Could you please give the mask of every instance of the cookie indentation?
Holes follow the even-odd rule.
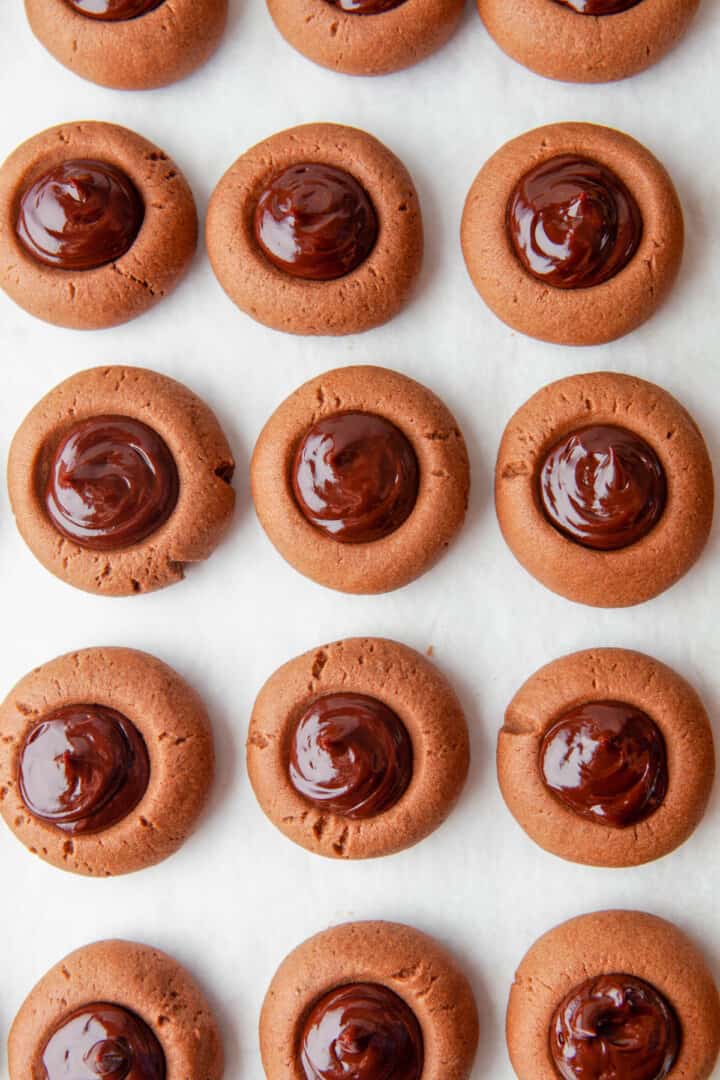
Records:
[[[142,1019],[130,1011],[118,1005],[103,1003],[93,1003],[74,1011],[60,1022],[50,1036],[42,1054],[42,1061],[45,1071],[45,1080],[58,1080],[70,1076],[75,1080],[165,1080],[166,1073],[164,1053],[154,1033]]]

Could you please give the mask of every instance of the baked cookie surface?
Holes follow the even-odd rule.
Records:
[[[447,951],[432,938],[408,926],[385,922],[358,922],[335,927],[306,940],[282,962],[267,991],[260,1018],[260,1040],[262,1060],[268,1080],[314,1080],[323,1074],[312,1066],[327,1059],[327,1036],[341,1037],[343,1029],[350,1027],[355,1008],[366,1016],[374,1054],[384,1075],[414,1080],[466,1080],[470,1075],[478,1041],[477,1009],[469,983]],[[326,998],[341,987],[350,993],[346,1002],[334,1003]],[[383,996],[381,1009],[372,1009],[372,997]],[[412,1021],[413,1017],[421,1032],[418,1039]],[[388,1016],[396,1021],[388,1031]],[[324,1034],[317,1026],[325,1018]],[[352,1068],[351,1058],[344,1065]]]
[[[588,123],[558,123],[534,129],[506,143],[483,166],[467,194],[460,236],[466,265],[474,286],[489,308],[512,329],[541,340],[568,345],[592,345],[610,342],[637,328],[654,313],[668,294],[679,270],[684,242],[683,216],[677,193],[664,167],[643,145],[620,131]],[[619,239],[616,224],[625,202],[631,204],[634,223],[632,239],[624,258],[607,267],[607,254],[612,260]],[[586,281],[572,281],[579,264],[596,270]],[[519,255],[518,245],[522,243],[534,266]],[[552,8],[557,0],[541,0]],[[559,276],[567,278],[562,288],[558,284]],[[516,205],[524,193],[525,206]]]
[[[503,435],[496,462],[495,495],[497,517],[504,537],[516,558],[542,584],[570,600],[600,607],[620,607],[644,602],[668,589],[691,568],[705,547],[712,522],[714,497],[712,466],[701,431],[680,403],[662,388],[632,376],[605,371],[568,377],[540,389],[512,416]]]
[[[466,512],[470,481],[468,457],[463,436],[449,410],[429,389],[399,373],[373,366],[352,366],[324,373],[301,386],[271,416],[257,440],[251,463],[251,487],[258,519],[280,554],[301,573],[325,586],[349,593],[379,593],[402,587],[426,571],[442,554],[461,527]]]
[[[247,764],[251,782],[263,812],[287,837],[311,851],[333,858],[359,859],[390,854],[417,843],[442,823],[461,794],[469,766],[468,733],[461,705],[446,678],[418,652],[396,642],[377,638],[354,638],[313,649],[279,668],[262,687],[254,707],[247,741]]]
[[[0,813],[20,841],[33,853],[61,869],[88,876],[105,877],[132,872],[157,863],[174,853],[191,834],[207,801],[214,770],[213,738],[205,707],[196,692],[169,666],[148,654],[131,649],[102,647],[80,650],[49,661],[22,678],[0,706]]]
[[[406,304],[421,267],[423,246],[422,222],[418,197],[411,177],[399,159],[379,141],[362,130],[335,124],[307,124],[277,133],[244,153],[227,171],[211,195],[206,226],[206,244],[214,273],[233,303],[257,321],[276,330],[305,335],[339,335],[357,333],[385,323]],[[258,241],[264,230],[257,213],[260,200],[270,201],[268,231],[275,235],[282,250],[313,247],[320,228],[320,247],[348,260],[329,277],[310,279],[292,272],[292,265],[276,265]],[[358,251],[358,232],[365,232],[367,223],[360,215],[360,202],[370,202],[372,242]]]
[[[219,1029],[210,1007],[191,975],[176,961],[158,949],[126,941],[108,939],[76,950],[48,971],[29,994],[15,1018],[8,1039],[9,1080],[58,1080],[77,1073],[67,1072],[68,1064],[87,1069],[90,1054],[100,1076],[114,1076],[112,1069],[134,1069],[117,1075],[136,1075],[144,1080],[221,1080],[223,1073],[223,1050]]]
[[[53,388],[29,413],[13,438],[8,459],[8,490],[18,529],[36,558],[55,575],[80,589],[104,595],[131,595],[164,587],[183,579],[185,564],[207,559],[226,533],[234,507],[232,452],[214,414],[193,392],[173,379],[145,369],[119,365],[82,371]]]
[[[565,1025],[564,1042],[577,1052],[576,1063],[589,1070],[591,1056],[613,1068],[633,1066],[637,1076],[655,1076],[683,1080],[706,1080],[712,1073],[720,1044],[720,1008],[718,992],[700,951],[676,926],[660,918],[637,911],[600,911],[569,920],[542,936],[527,953],[518,968],[510,994],[506,1022],[507,1045],[518,1080],[558,1080],[558,1076],[573,1078],[595,1073],[574,1071],[570,1060],[563,1061],[562,1048],[555,1034],[556,1027]],[[590,1031],[583,1032],[581,1041],[575,1037],[583,1004]],[[566,1066],[562,1073],[554,1065],[551,1050],[559,1051],[555,1060]],[[624,1046],[624,1053],[613,1059],[616,1045]]]
[[[704,814],[714,780],[715,760],[712,731],[702,702],[689,684],[668,666],[640,653],[622,649],[602,648],[574,653],[551,662],[531,676],[509,703],[497,745],[498,780],[506,804],[522,828],[544,849],[569,860],[589,865],[623,867],[649,862],[672,851],[689,837]]]

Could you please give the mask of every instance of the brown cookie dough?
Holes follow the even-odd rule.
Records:
[[[469,464],[463,436],[450,412],[430,390],[401,374],[374,366],[353,366],[330,371],[304,384],[279,406],[264,427],[255,446],[251,464],[251,485],[256,512],[265,531],[282,556],[300,572],[323,585],[345,592],[371,594],[393,590],[409,583],[430,568],[449,545],[464,521],[469,489]],[[370,542],[340,542],[311,523],[300,509],[294,493],[290,475],[298,447],[308,431],[320,420],[356,411],[385,418],[408,440],[418,464],[418,486],[416,502],[408,517],[393,532]]]
[[[205,707],[196,692],[170,667],[148,654],[131,649],[102,647],[79,650],[45,663],[21,679],[0,706],[0,811],[8,826],[31,852],[59,868],[83,875],[108,877],[131,872],[156,864],[175,852],[192,832],[205,805],[213,775],[214,761],[212,734]],[[86,784],[79,784],[72,797],[59,795],[57,777],[50,777],[55,794],[54,819],[63,810],[64,826],[30,811],[23,795],[22,779],[27,775],[33,783],[32,794],[43,793],[49,812],[50,787],[42,792],[42,774],[36,783],[23,765],[30,760],[39,772],[48,755],[37,753],[34,761],[25,757],[31,733],[37,745],[38,726],[69,706],[92,706],[120,714],[139,734],[148,758],[145,786],[124,817],[95,832],[91,818],[102,810],[101,799],[112,791],[110,781],[94,759]],[[93,736],[104,768],[118,770],[119,751],[112,757],[102,737]],[[88,809],[87,818],[71,820],[72,810]],[[75,728],[76,746],[83,746],[83,727]],[[93,803],[93,783],[101,793]],[[135,745],[133,760],[141,755]]]
[[[107,940],[88,945],[75,951],[48,971],[29,994],[16,1016],[8,1038],[9,1080],[34,1080],[47,1075],[43,1060],[46,1045],[58,1028],[74,1014],[94,1005],[110,1005],[126,1010],[150,1029],[151,1037],[158,1042],[167,1080],[220,1080],[223,1075],[223,1048],[217,1023],[207,1000],[189,972],[167,954],[145,945],[119,940]],[[76,1031],[76,1054],[85,1045]],[[55,1071],[53,1080],[62,1073]]]
[[[247,742],[247,769],[257,800],[270,821],[293,841],[318,854],[336,858],[356,859],[387,855],[414,845],[438,827],[454,807],[465,781],[469,763],[468,734],[461,705],[446,678],[419,653],[397,642],[376,638],[354,638],[313,649],[283,665],[266,681],[255,702]],[[358,711],[357,694],[383,704],[400,722],[403,741],[384,738],[369,727],[368,718]],[[311,750],[305,745],[304,762],[296,757],[298,723],[315,707],[315,715],[303,726],[303,744],[307,733],[312,736]],[[335,775],[318,790],[306,780],[322,762],[324,773],[330,757]],[[381,773],[376,764],[381,754],[384,768]],[[409,737],[410,753],[405,754],[405,738]],[[290,775],[299,769],[300,783]],[[375,772],[372,785],[367,777]]]
[[[711,462],[700,430],[679,402],[660,387],[632,376],[605,372],[569,376],[539,390],[513,415],[504,432],[496,462],[495,493],[497,516],[505,539],[518,561],[545,586],[573,601],[600,607],[618,607],[641,603],[663,592],[684,575],[699,557],[707,540],[713,516],[713,479]],[[549,450],[564,436],[593,425],[620,427],[643,440],[660,464],[667,485],[663,511],[652,529],[635,541],[616,550],[594,550],[566,536],[553,526],[541,507],[540,476]],[[616,485],[623,468],[615,475],[604,478]]]
[[[193,392],[171,378],[141,368],[114,366],[91,369],[72,376],[50,391],[28,414],[12,441],[8,462],[8,489],[18,528],[34,555],[52,573],[80,589],[109,596],[126,595],[158,589],[183,579],[185,564],[207,559],[222,539],[234,509],[234,492],[230,484],[234,467],[232,453],[214,414]],[[59,531],[48,513],[47,491],[55,454],[80,423],[97,418],[131,418],[147,426],[161,438],[174,463],[178,480],[177,498],[168,516],[156,529],[134,543],[131,535],[123,547],[87,547]],[[104,473],[112,483],[109,466]]]
[[[333,124],[315,123],[292,128],[274,135],[248,150],[229,168],[213,192],[208,209],[206,239],[209,258],[217,278],[232,301],[255,320],[274,329],[302,335],[341,335],[361,332],[389,321],[405,304],[421,269],[423,245],[423,230],[418,197],[410,175],[397,157],[374,137],[359,129]],[[377,237],[368,255],[355,269],[333,280],[309,280],[295,276],[274,265],[264,254],[256,238],[254,220],[258,200],[268,185],[288,168],[305,163],[316,163],[350,172],[370,199],[377,221]]]
[[[712,732],[702,703],[693,688],[671,668],[636,651],[601,647],[572,654],[544,666],[527,680],[509,703],[497,744],[497,768],[500,787],[509,810],[529,836],[546,850],[574,862],[595,866],[622,867],[647,863],[674,850],[689,837],[703,816],[713,783],[715,764]],[[547,786],[544,777],[545,737],[561,719],[576,714],[580,707],[599,702],[621,703],[644,713],[661,733],[656,761],[646,743],[631,728],[622,749],[603,748],[602,736],[593,744],[586,728],[582,735],[585,757],[597,746],[599,776],[592,781],[591,765],[584,765],[585,798],[576,797],[584,812],[592,805],[603,807],[605,817],[587,816],[565,802]],[[620,824],[609,824],[622,801],[619,792],[624,792],[626,819]],[[575,777],[574,796],[584,781]],[[563,760],[576,756],[579,742]]]
[[[277,28],[289,43],[301,53],[319,65],[351,75],[382,75],[408,67],[422,60],[444,45],[456,28],[463,10],[463,0],[399,0],[396,6],[390,6],[379,0],[375,4],[344,0],[343,5],[325,0],[267,0],[270,13]]]
[[[550,1028],[556,1008],[572,990],[596,976],[622,974],[643,980],[661,994],[675,1014],[681,1030],[679,1050],[670,1074],[673,1080],[705,1080],[711,1075],[720,1043],[720,1006],[716,987],[699,950],[676,926],[655,916],[637,911],[601,911],[571,919],[543,935],[530,949],[519,966],[509,998],[506,1026],[507,1043],[512,1064],[519,1080],[559,1080],[550,1055]]]
[[[159,4],[136,16],[122,19],[106,19],[84,15],[82,0],[25,0],[26,15],[35,36],[60,63],[82,77],[100,85],[117,89],[140,90],[163,86],[181,79],[203,64],[217,48],[225,28],[228,0],[160,0]],[[129,12],[142,5],[125,2],[125,7]],[[101,5],[88,5],[96,12]]]
[[[293,951],[278,968],[266,995],[260,1018],[260,1039],[262,1060],[268,1080],[304,1080],[307,1075],[297,1059],[304,1026],[315,1003],[333,989],[356,984],[371,984],[390,990],[413,1012],[422,1032],[423,1080],[464,1080],[470,1075],[478,1041],[478,1014],[470,985],[448,952],[432,938],[408,926],[385,922],[362,922],[343,924],[313,936]]]
[[[20,306],[43,321],[75,329],[100,329],[124,323],[151,308],[174,288],[189,267],[197,243],[197,217],[192,192],[176,164],[163,151],[134,132],[116,125],[98,122],[61,124],[32,137],[15,150],[0,168],[0,287]],[[132,183],[145,210],[141,226],[129,249],[110,261],[90,269],[65,269],[39,261],[22,243],[16,231],[23,195],[42,178],[67,162],[100,162],[118,169]]]
[[[534,129],[506,143],[487,161],[472,184],[465,203],[461,232],[462,248],[469,274],[482,299],[500,319],[513,329],[540,340],[569,345],[591,345],[605,343],[625,335],[645,322],[663,302],[676,277],[682,257],[684,234],[682,210],[673,183],[663,166],[644,146],[622,132],[590,123],[557,123]],[[509,205],[519,182],[533,167],[565,155],[598,163],[620,180],[638,208],[643,223],[638,245],[628,262],[612,276],[593,286],[559,288],[529,272],[516,253],[508,225]],[[541,0],[551,8],[555,0]],[[653,0],[644,0],[637,10]]]
[[[622,11],[598,17],[575,10],[583,5],[576,0],[570,5],[554,0],[518,0],[511,7],[501,0],[477,0],[478,11],[486,27],[499,46],[512,58],[540,75],[557,80],[579,83],[601,83],[628,77],[647,69],[661,59],[684,35],[699,5],[699,0],[644,0]]]

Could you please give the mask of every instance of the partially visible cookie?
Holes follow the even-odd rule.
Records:
[[[190,266],[197,242],[197,216],[192,192],[177,165],[158,147],[125,127],[99,122],[77,122],[55,126],[27,140],[10,155],[0,169],[0,287],[23,309],[46,322],[75,329],[100,329],[124,323],[154,306],[175,287]]]
[[[266,994],[260,1018],[260,1047],[267,1080],[323,1080],[331,1045],[338,1060],[338,1075],[365,1077],[378,1075],[404,1080],[466,1080],[470,1075],[478,1041],[478,1017],[472,990],[450,954],[434,939],[408,926],[385,922],[358,922],[338,926],[310,938],[292,952],[280,966]],[[357,1055],[353,1050],[352,1032],[359,1021],[367,1040],[369,1063],[356,1073]]]
[[[63,870],[96,877],[108,877],[135,871],[162,861],[178,849],[193,830],[206,803],[214,771],[213,739],[208,716],[200,697],[174,670],[153,656],[131,649],[102,647],[65,654],[34,669],[14,687],[0,706],[0,813],[16,836],[31,852]]]
[[[402,374],[374,366],[352,366],[327,372],[305,383],[277,408],[258,437],[251,463],[251,484],[254,503],[260,522],[280,554],[300,572],[323,585],[350,593],[380,593],[402,587],[429,569],[444,552],[462,525],[467,507],[470,478],[466,444],[453,416],[432,391]]]
[[[460,796],[469,765],[469,739],[462,708],[452,688],[436,667],[415,651],[397,642],[376,638],[353,638],[316,648],[286,663],[267,680],[256,700],[248,733],[247,762],[250,779],[262,810],[284,834],[310,851],[335,858],[357,859],[390,854],[417,843],[442,823]]]
[[[217,278],[232,301],[252,318],[274,329],[302,335],[339,335],[362,332],[390,320],[406,303],[420,271],[423,247],[422,223],[418,198],[411,176],[396,156],[373,136],[359,129],[333,124],[312,123],[275,134],[245,152],[227,171],[212,194],[208,209],[206,236],[208,255]]]
[[[712,1074],[720,1045],[720,1003],[716,986],[700,951],[676,926],[657,917],[637,911],[600,911],[569,920],[540,937],[520,963],[510,994],[506,1024],[508,1050],[518,1080],[584,1080],[588,1077],[636,1077],[679,1080],[706,1080]]]
[[[224,1069],[221,1037],[212,1009],[192,977],[179,963],[158,949],[126,941],[108,939],[76,950],[48,971],[29,994],[15,1018],[8,1039],[9,1080],[65,1080],[70,1077],[132,1077],[141,1080],[221,1080]]]
[[[227,0],[25,0],[27,17],[34,34],[56,60],[82,77],[100,85],[118,89],[143,90],[167,85],[184,77],[204,63],[218,46],[224,30],[227,16]]]
[[[706,544],[713,519],[714,493],[712,465],[701,431],[682,405],[664,389],[633,376],[607,372],[597,372],[564,378],[537,391],[510,419],[503,435],[496,462],[495,497],[498,520],[506,542],[524,568],[546,586],[568,599],[600,607],[620,607],[644,602],[668,589],[692,567]]]
[[[108,596],[129,595],[155,590],[183,579],[185,564],[207,559],[224,536],[234,510],[233,455],[213,411],[190,390],[169,377],[144,369],[119,365],[92,369],[75,374],[50,391],[29,413],[13,438],[8,459],[8,489],[18,528],[33,553],[48,570],[78,588]]]
[[[543,848],[570,861],[599,866],[632,866],[651,861],[675,849],[689,837],[704,814],[714,779],[715,761],[712,731],[704,707],[694,689],[672,669],[652,658],[630,650],[603,648],[578,652],[555,660],[532,675],[509,703],[497,745],[498,780],[506,804],[520,825]]]

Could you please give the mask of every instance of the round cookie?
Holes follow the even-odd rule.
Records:
[[[288,0],[267,0],[269,11],[278,30],[293,47],[317,64],[346,74],[372,76],[386,74],[414,65],[442,47],[456,29],[463,11],[463,0],[300,0],[299,4]]]
[[[29,413],[13,438],[8,459],[8,490],[19,531],[37,559],[56,576],[81,589],[108,596],[130,595],[162,588],[183,579],[185,564],[208,559],[225,534],[234,508],[234,492],[230,484],[234,468],[232,453],[214,414],[194,393],[173,379],[142,368],[113,366],[90,369],[72,376],[50,391]],[[83,476],[83,466],[93,468],[92,482]],[[77,506],[78,495],[82,495],[82,517]],[[115,459],[108,456],[108,445],[114,448]],[[152,453],[152,468],[145,464]]]
[[[705,710],[695,690],[667,665],[635,651],[601,647],[571,654],[542,667],[519,689],[508,706],[497,744],[498,781],[506,804],[522,828],[545,850],[571,861],[596,866],[623,867],[647,863],[674,850],[690,836],[704,814],[714,779],[715,762],[712,732]],[[638,713],[651,721],[638,724]]]
[[[606,0],[520,0],[510,7],[501,0],[477,0],[477,8],[486,27],[499,46],[512,58],[542,76],[573,83],[600,83],[621,79],[639,73],[659,61],[684,35],[699,6],[699,0],[630,0],[623,4]],[[602,7],[614,9],[605,15],[601,12]]]
[[[292,128],[274,135],[248,150],[228,169],[210,197],[206,228],[207,251],[216,277],[232,301],[255,320],[274,329],[302,335],[339,335],[362,332],[389,321],[406,303],[421,268],[424,235],[418,197],[410,175],[397,157],[374,137],[358,129],[334,124],[315,123]],[[347,272],[331,279],[315,280],[299,276],[271,262],[258,243],[256,213],[260,200],[274,182],[293,171],[312,171],[316,167],[339,171],[353,187],[351,201],[365,200],[364,212],[375,226],[375,238],[368,254]],[[304,191],[295,174],[294,183],[275,204],[275,214],[283,228],[307,229],[305,241],[317,234],[319,226],[333,230],[319,240],[326,250],[361,255],[355,250],[359,225],[357,212],[347,220],[347,194],[322,177]],[[298,236],[288,234],[284,244],[292,249],[298,243]]]
[[[404,586],[429,569],[446,549],[464,521],[469,491],[469,464],[463,436],[450,412],[430,390],[404,375],[380,367],[352,366],[327,372],[300,386],[271,416],[257,440],[251,463],[251,489],[259,520],[278,552],[300,572],[324,586],[351,593],[381,593]],[[382,485],[383,476],[394,471],[400,452],[373,453],[370,436],[365,440],[367,472],[359,471],[364,462],[362,438],[354,443],[359,473],[354,477],[352,466],[344,473],[341,458],[336,472],[337,506],[328,508],[328,514],[342,514],[341,498],[347,506],[346,522],[369,526],[353,533],[351,542],[339,541],[329,529],[342,522],[328,517],[320,529],[300,507],[290,471],[297,477],[296,458],[316,427],[346,414],[353,416],[359,413],[387,421],[396,440],[416,461],[414,506],[407,500],[403,509],[410,512],[395,529],[393,515],[402,499],[412,492],[408,471],[396,473],[404,483]],[[377,519],[383,513],[390,531],[375,539],[363,541]],[[327,450],[326,461],[333,462],[332,431],[327,444],[319,443],[320,456]]]
[[[25,0],[26,15],[34,34],[42,44],[61,64],[82,77],[103,86],[127,90],[141,90],[164,86],[184,77],[203,64],[217,48],[224,30],[227,16],[227,0],[103,0]]]
[[[192,193],[177,165],[158,147],[126,128],[102,122],[78,122],[52,127],[21,144],[0,167],[0,285],[12,300],[29,313],[52,324],[75,329],[100,329],[124,323],[154,306],[176,286],[189,267],[197,242],[197,216]],[[125,226],[124,244],[117,243],[120,224]],[[118,196],[117,178],[126,188],[124,199]],[[117,187],[107,192],[109,169]],[[62,223],[62,241],[58,241],[58,214]],[[22,217],[24,241],[18,233]]]
[[[462,248],[469,275],[483,300],[500,319],[513,329],[540,340],[569,345],[595,345],[615,340],[642,325],[663,302],[677,276],[683,251],[684,231],[682,210],[674,186],[664,167],[644,146],[622,132],[590,123],[547,124],[507,142],[487,161],[472,184],[465,203],[461,231]],[[629,205],[633,229],[630,245],[609,276],[587,274],[587,283],[558,287],[556,268],[570,272],[586,264],[600,267],[618,235],[616,224],[620,201]],[[519,190],[529,177],[537,199],[525,206],[512,231],[510,225]],[[520,243],[531,247],[536,272],[532,272],[517,252]],[[570,165],[570,176],[552,177],[553,169]],[[556,0],[541,0],[551,8]],[[587,176],[588,167],[600,176]]]
[[[289,838],[312,852],[334,858],[359,859],[395,853],[418,842],[444,822],[460,795],[469,767],[469,739],[462,708],[449,682],[427,659],[405,645],[379,638],[353,638],[313,649],[281,666],[266,682],[255,701],[247,741],[247,770],[259,804],[272,823]]]
[[[11,830],[30,851],[58,868],[87,876],[106,877],[132,872],[160,862],[175,852],[191,834],[206,803],[214,771],[213,739],[208,716],[200,697],[173,669],[154,657],[133,649],[100,647],[65,654],[31,671],[12,689],[0,707],[0,813]]]
[[[679,402],[662,388],[633,376],[604,372],[568,376],[539,390],[513,415],[504,432],[497,458],[495,480],[496,513],[504,537],[518,561],[546,587],[573,601],[600,607],[618,607],[641,603],[663,592],[684,575],[699,557],[707,540],[713,517],[713,479],[711,462],[700,430]],[[587,534],[579,543],[552,524],[543,505],[545,466],[553,458],[552,449],[574,434],[594,428],[621,429],[620,440],[629,438],[659,467],[664,489],[658,516],[646,533],[635,529],[636,521],[652,504],[649,474],[632,456],[624,458],[620,441],[607,460],[598,449],[578,447],[564,456],[563,503],[581,505]],[[603,531],[610,540],[622,545],[625,530],[630,543],[612,550],[587,545],[604,542]],[[634,466],[639,471],[624,503],[623,486]],[[586,465],[592,472],[591,481],[582,471]]]
[[[191,975],[174,959],[155,948],[122,940],[109,940],[90,944],[73,952],[48,971],[29,994],[17,1014],[8,1037],[9,1080],[27,1080],[38,1076],[53,1080],[70,1075],[62,1053],[65,1045],[87,1069],[82,1051],[95,1051],[98,1076],[126,1075],[110,1071],[128,1044],[117,1036],[117,1021],[130,1021],[133,1038],[128,1040],[135,1051],[152,1047],[154,1054],[138,1054],[145,1080],[220,1080],[223,1075],[223,1051],[220,1033],[210,1005]],[[89,1032],[77,1024],[74,1030],[58,1031],[76,1014],[83,1016],[89,1013],[97,1017]],[[106,1040],[93,1045],[101,1018],[105,1020]],[[53,1069],[48,1075],[47,1064]]]
[[[414,1054],[406,1052],[402,1072],[383,1056],[388,1042],[370,1043],[386,1076],[419,1077],[421,1068],[423,1080],[466,1080],[470,1075],[478,1041],[478,1017],[472,989],[448,952],[432,938],[408,926],[385,922],[360,922],[341,925],[313,936],[293,951],[279,967],[266,994],[260,1018],[260,1042],[263,1065],[268,1080],[314,1080],[320,1074],[311,1071],[311,1059],[303,1068],[298,1057],[301,1045],[309,1055],[315,1049],[303,1035],[314,1006],[337,987],[390,990],[396,1011],[404,1013],[406,1031],[413,1023],[404,1010],[409,1009],[420,1029],[421,1038],[411,1038]],[[382,1016],[369,1031],[381,1029]]]
[[[676,926],[652,915],[636,911],[602,911],[574,918],[543,935],[521,960],[510,994],[506,1022],[507,1047],[518,1080],[559,1080],[551,1055],[552,1026],[556,1010],[573,991],[602,976],[626,976],[621,982],[643,981],[676,1020],[680,1037],[669,1075],[675,1080],[706,1080],[712,1073],[720,1043],[720,1007],[717,990],[700,951]],[[652,1073],[641,1071],[636,1054],[663,1026],[643,1013],[642,999],[633,1001],[633,992],[624,994],[624,1016],[618,1021],[617,1045],[625,1047],[626,1063],[639,1070],[631,1075],[648,1076]],[[606,1025],[607,1039],[600,1030],[590,1037],[584,1032],[585,1052],[606,1047],[613,1053],[613,1017],[622,1010],[607,1003],[587,1006],[587,1024]],[[601,1075],[597,1072],[575,1073],[569,1069],[566,1076]],[[631,1023],[637,1010],[639,1014],[637,1029]],[[623,1031],[627,1024],[628,1037],[623,1045]]]

